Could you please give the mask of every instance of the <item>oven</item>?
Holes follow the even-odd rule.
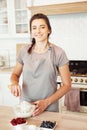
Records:
[[[69,66],[71,75],[72,87],[79,88],[80,88],[80,96],[79,94],[80,98],[80,112],[87,112],[87,61],[74,60],[70,60],[72,61],[69,61]]]
[[[80,112],[87,112],[87,88],[83,89],[85,88],[81,89],[80,90]]]

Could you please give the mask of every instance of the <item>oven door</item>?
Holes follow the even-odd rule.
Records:
[[[80,112],[87,112],[87,88],[82,88],[84,89],[80,89]]]

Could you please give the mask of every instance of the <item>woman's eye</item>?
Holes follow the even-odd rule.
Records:
[[[37,28],[35,27],[31,28],[34,30]]]
[[[43,26],[40,28],[44,29],[46,27]]]
[[[35,27],[32,27],[32,30],[41,29],[45,29],[45,26],[40,26],[39,28]]]

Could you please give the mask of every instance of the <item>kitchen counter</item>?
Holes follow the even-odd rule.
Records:
[[[15,67],[10,67],[8,68],[1,68],[0,70],[0,74],[3,73],[12,73],[12,72],[14,68]]]
[[[37,126],[39,126],[42,121],[44,120],[55,121],[57,122],[57,126],[56,126],[55,130],[87,130],[87,116],[81,116],[77,115],[60,113],[50,112],[44,112],[40,115],[35,117],[27,118],[28,125],[29,124],[33,124]],[[14,118],[15,116],[13,112],[13,111],[12,107],[0,106],[0,130],[13,130],[12,126],[10,124],[10,120]]]

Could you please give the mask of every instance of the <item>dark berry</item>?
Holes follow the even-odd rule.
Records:
[[[56,122],[47,121],[43,121],[40,126],[41,127],[45,128],[49,128],[53,129],[56,124]]]

